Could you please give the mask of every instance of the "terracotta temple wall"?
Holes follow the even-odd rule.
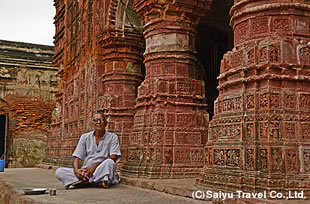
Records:
[[[119,134],[123,156],[121,174],[134,177],[170,178],[199,176],[196,183],[201,186],[212,189],[233,191],[237,189],[252,191],[271,189],[282,191],[293,189],[309,190],[310,108],[310,74],[309,70],[310,6],[307,0],[235,0],[234,5],[231,9],[231,25],[235,32],[234,48],[224,55],[220,69],[218,89],[220,93],[215,103],[213,119],[209,122],[204,93],[204,84],[197,79],[197,62],[195,44],[197,28],[200,18],[207,13],[212,2],[208,0],[165,0],[161,1],[147,0],[109,0],[61,1],[55,0],[56,12],[55,23],[56,27],[54,64],[59,67],[59,77],[57,100],[58,114],[53,124],[54,132],[49,138],[46,162],[61,165],[70,165],[70,157],[81,133],[90,130],[90,121],[92,113],[99,108],[105,110],[109,121],[108,129]]]
[[[303,190],[309,193],[310,153],[310,61],[310,1],[277,0],[261,1],[240,0],[235,2],[231,10],[231,22],[235,35],[235,44],[234,49],[224,55],[221,66],[221,73],[219,77],[219,96],[215,102],[215,116],[210,123],[209,134],[209,139],[205,148],[205,166],[196,183],[207,188],[232,191],[239,190],[249,191],[274,190],[285,192],[289,190]]]
[[[141,20],[137,18],[135,12],[130,11],[132,1],[104,0],[95,1],[91,0],[82,1],[74,0],[67,1],[55,0],[56,13],[55,20],[56,31],[55,38],[55,49],[54,64],[59,68],[58,73],[60,79],[58,83],[58,92],[56,96],[58,111],[52,125],[52,133],[49,137],[47,152],[44,162],[55,165],[72,166],[72,154],[82,133],[92,130],[91,118],[94,112],[99,109],[104,110],[108,118],[108,124],[107,129],[116,133],[119,137],[123,157],[122,161],[126,159],[129,134],[133,126],[134,108],[136,101],[137,88],[143,78],[142,67],[144,43],[141,26]]]
[[[210,1],[165,1],[158,2],[150,0],[142,1],[137,0],[134,5],[140,17],[144,20],[144,35],[146,42],[146,47],[144,55],[145,73],[145,79],[139,87],[138,92],[134,128],[130,136],[128,151],[128,158],[122,170],[123,175],[140,177],[159,178],[174,178],[186,176],[196,176],[199,172],[203,165],[203,148],[207,138],[208,117],[205,100],[203,93],[203,84],[194,78],[197,64],[195,44],[196,27],[200,18],[210,6]]]

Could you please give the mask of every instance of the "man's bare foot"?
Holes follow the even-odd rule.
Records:
[[[103,184],[104,188],[109,188],[108,182],[106,181],[104,181]]]
[[[109,186],[107,181],[103,181],[98,183],[97,182],[97,186],[104,188],[109,188]]]

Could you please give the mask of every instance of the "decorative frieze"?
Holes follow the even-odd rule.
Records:
[[[213,165],[224,167],[236,167],[240,168],[240,164],[241,160],[240,155],[240,149],[213,149]]]
[[[286,16],[281,17],[277,16],[277,17],[272,18],[271,23],[271,31],[276,32],[289,32],[291,29],[291,19]]]
[[[179,149],[181,148],[175,148],[174,151],[174,162],[177,163],[185,163],[189,164],[191,162],[190,155],[190,149],[184,149],[186,148]]]
[[[191,163],[198,163],[200,164],[204,162],[204,150],[202,149],[191,149],[190,151]]]
[[[269,32],[269,26],[268,28],[269,22],[267,21],[269,21],[268,17],[259,17],[257,18],[253,18],[255,19],[251,20],[251,27],[252,29],[251,36],[256,36],[254,37],[260,36],[264,36],[268,34]]]

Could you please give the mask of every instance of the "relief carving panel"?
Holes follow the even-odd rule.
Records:
[[[255,96],[253,95],[247,95],[246,98],[246,105],[247,109],[254,109],[255,105]]]
[[[190,163],[190,150],[185,148],[181,149],[177,148],[174,150],[175,162],[178,163]]]
[[[204,159],[203,157],[204,153],[203,149],[191,149],[190,153],[191,157],[191,162],[194,163],[203,163],[203,159]]]
[[[253,149],[246,149],[246,156],[245,154],[246,159],[245,164],[246,170],[251,171],[255,170],[255,160],[256,162],[255,154],[255,150]]]
[[[240,157],[240,149],[214,149],[213,152],[213,164],[219,166],[226,167],[224,166],[235,167],[239,167],[241,158]]]
[[[305,140],[310,141],[310,123],[301,123],[300,126],[301,136],[302,140]]]
[[[304,170],[307,174],[308,173],[310,172],[310,149],[307,149],[303,151],[303,160]]]
[[[277,149],[279,148],[275,149],[272,149],[271,155],[272,159],[272,171],[275,172],[282,172],[282,167],[283,169],[282,165],[283,161],[282,160],[282,153],[281,149]]]
[[[268,150],[266,149],[259,149],[258,158],[258,170],[264,171],[268,171]]]
[[[287,171],[298,171],[298,159],[297,155],[298,155],[297,151],[293,149],[287,149],[286,154],[287,167]]]

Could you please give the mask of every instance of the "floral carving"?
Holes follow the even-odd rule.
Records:
[[[303,155],[304,168],[305,172],[310,172],[310,150],[304,150]]]
[[[140,160],[140,156],[142,155],[142,150],[137,148],[133,149],[128,149],[128,160],[132,161],[136,160]]]
[[[258,18],[253,20],[252,25],[252,35],[256,36],[254,35],[265,34],[267,31],[268,33],[268,18],[264,18],[266,17],[262,18]]]
[[[275,30],[280,31],[289,31],[290,29],[290,20],[287,18],[282,18],[278,19],[274,19],[272,23],[273,23],[273,27],[271,27]]]
[[[157,163],[161,163],[163,158],[162,151],[160,148],[155,148],[151,150],[151,161]]]
[[[275,93],[271,94],[270,95],[270,107],[275,108],[279,108],[280,106],[280,95]]]
[[[255,48],[251,49],[247,52],[247,63],[250,64],[254,63],[255,55],[254,57],[255,54],[254,49]]]
[[[254,95],[247,95],[247,109],[253,109],[255,106],[255,99]]]
[[[239,39],[237,38],[236,37],[237,41],[237,42],[241,42],[247,39],[249,35],[249,24],[247,20],[246,22],[244,22],[237,26],[236,29],[237,37],[238,35]]]
[[[268,93],[264,93],[260,95],[260,107],[263,108],[268,108],[269,106],[269,94]]]
[[[295,123],[286,123],[285,126],[285,135],[286,139],[296,139],[295,130],[296,132],[296,127]]]
[[[285,93],[284,96],[283,100],[284,102],[284,106],[287,108],[294,109],[296,106],[296,98],[295,94],[291,94]]]
[[[238,67],[242,65],[242,51],[236,51],[238,52],[233,52],[232,56],[231,57],[231,67],[233,68]]]
[[[299,50],[300,62],[302,64],[310,64],[310,46],[306,46],[304,47]]]
[[[269,53],[270,52],[269,56],[270,62],[278,62],[279,60],[279,51],[280,53],[279,48],[279,46],[275,45],[271,45],[269,49],[270,49]]]
[[[301,124],[301,135],[303,140],[310,140],[310,123],[305,123]]]
[[[259,54],[259,62],[262,63],[267,61],[268,59],[268,52],[267,47],[264,47],[260,49]]]

